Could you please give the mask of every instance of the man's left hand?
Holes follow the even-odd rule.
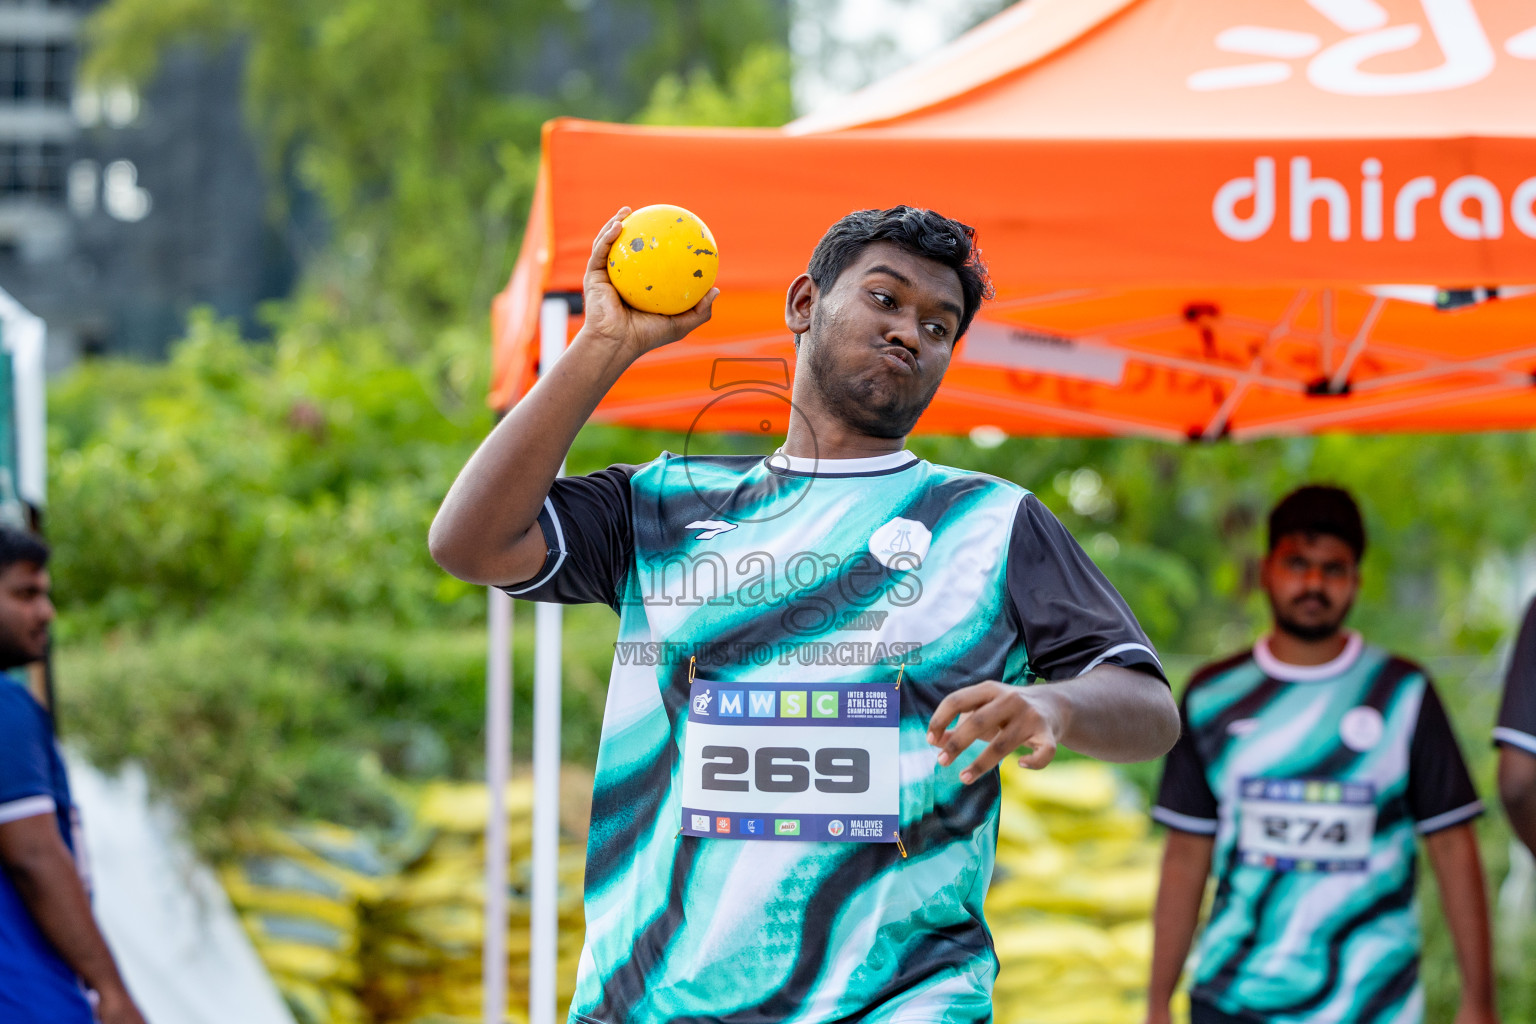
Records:
[[[1031,749],[1019,762],[1022,767],[1042,769],[1053,759],[1065,726],[1063,705],[1051,697],[1048,687],[1022,688],[988,680],[947,694],[931,717],[927,742],[939,748],[938,763],[947,766],[979,739],[989,743],[979,756],[960,773],[961,781],[968,785],[999,764],[1002,759],[1023,745]],[[954,728],[945,728],[958,717]]]

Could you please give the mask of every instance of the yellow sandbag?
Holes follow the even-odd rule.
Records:
[[[1022,998],[997,1005],[994,1010],[995,1024],[1137,1024],[1141,1016],[1140,1009],[1136,1003],[1113,995],[1083,995],[1064,1000],[1054,999],[1050,993],[1043,993],[1035,996]]]
[[[439,831],[431,833],[427,840],[420,843],[416,854],[410,861],[413,871],[434,863],[448,860],[483,866],[486,860],[486,853],[483,832],[462,833]],[[525,859],[530,855],[532,840],[531,818],[509,821],[507,841],[510,859],[516,861]]]
[[[370,974],[378,973],[393,974],[401,972],[420,972],[433,969],[441,965],[444,956],[441,951],[414,938],[397,934],[375,936],[370,942],[367,954],[371,965],[376,962],[383,971],[370,971]]]
[[[330,1024],[330,1007],[324,991],[320,986],[308,980],[280,975],[273,975],[273,981],[295,1020],[296,1024]]]
[[[1114,926],[1108,929],[1109,935],[1116,945],[1121,955],[1140,963],[1150,963],[1152,958],[1153,938],[1153,928],[1151,920],[1139,920]]]
[[[1085,840],[1079,841],[1071,845],[1071,858],[1077,870],[1097,870],[1113,868],[1154,867],[1160,865],[1161,849],[1158,843],[1146,835],[1136,835],[1131,837]]]
[[[350,990],[333,988],[328,991],[332,1024],[369,1024],[371,1016],[363,1003]]]
[[[1007,848],[999,847],[994,875],[994,888],[1002,882],[1018,879],[1026,880],[1032,884],[1049,884],[1073,868],[1073,849],[1046,840],[1023,848],[1013,847]],[[989,892],[988,900],[993,899]]]
[[[370,874],[356,869],[348,861],[364,862],[367,856],[358,849],[347,852],[345,836],[350,836],[355,847],[364,841],[355,834],[338,826],[313,825],[287,830],[269,826],[237,829],[233,835],[241,863],[271,862],[302,866],[312,874],[325,879],[333,887],[339,887],[348,899],[372,903],[381,897],[385,873],[380,864],[376,873]],[[328,852],[332,857],[323,856],[316,849]]]
[[[1027,988],[1008,985],[1000,986],[998,990],[1004,998],[1014,999],[1027,998],[1037,999],[1046,994],[1053,1000],[1064,1002],[1082,998],[1100,999],[1109,996],[1118,997],[1123,994],[1123,988],[1102,968],[1092,964],[1084,966],[1061,968],[1046,981]]]
[[[1060,877],[1051,885],[1043,885],[1024,879],[1016,879],[998,883],[988,894],[988,905],[994,907],[1000,914],[1025,909],[1063,915],[1080,915],[1100,919],[1120,920],[1149,914],[1155,899],[1157,872],[1151,868],[1134,868],[1104,871],[1090,874],[1070,874]]]
[[[223,867],[221,876],[230,899],[237,905],[262,898],[267,894],[276,891],[309,896],[335,904],[350,907],[355,901],[344,880],[322,866],[279,855],[251,854]]]
[[[1005,790],[1000,805],[999,828],[999,847],[1010,844],[1026,846],[1049,840],[1044,824],[1034,810],[1010,791]]]
[[[423,867],[397,882],[389,902],[403,906],[419,907],[443,903],[483,905],[485,896],[484,881],[484,861],[455,856],[444,859],[433,857],[424,861]]]
[[[1153,930],[1150,920],[1139,920],[1111,927],[1108,931],[1120,954],[1111,964],[1111,972],[1116,982],[1125,987],[1134,989],[1144,987],[1149,979],[1152,950]]]
[[[322,985],[304,979],[281,974],[273,974],[273,981],[295,1018],[296,1024],[366,1024],[370,1017],[363,1005],[349,989],[332,985]]]
[[[359,831],[330,823],[310,822],[282,829],[284,835],[310,854],[335,867],[366,878],[385,879],[394,873],[393,866],[385,859],[371,839]]]
[[[1029,960],[1071,964],[1087,959],[1101,964],[1118,952],[1112,937],[1102,929],[1085,923],[1062,917],[1043,917],[1034,921],[995,928],[993,933],[994,949],[1005,970],[1012,960]]]
[[[1029,806],[1058,808],[1080,813],[1092,813],[1105,810],[1114,805],[1120,792],[1120,783],[1110,768],[1102,763],[1091,761],[1074,761],[1057,763],[1038,771],[1020,768],[1010,760],[1004,762],[1003,779],[1005,790]]]
[[[484,926],[483,914],[480,907],[457,904],[435,904],[415,908],[401,919],[405,932],[419,939],[428,946],[453,955],[469,955],[478,951]]]
[[[284,943],[310,946],[344,956],[356,954],[359,936],[356,931],[336,927],[310,918],[261,913],[241,914],[241,920],[259,951],[264,943]]]
[[[408,1024],[481,1024],[483,1017],[478,1009],[471,1015],[450,1015],[438,1013],[430,1013],[410,1018]],[[509,1024],[529,1024],[525,1005],[520,1005],[514,1000],[512,1005],[507,1008],[504,1018]],[[562,1007],[557,1019],[564,1020],[567,1015],[566,1009]]]
[[[314,946],[286,943],[269,942],[258,945],[258,954],[269,970],[317,982],[356,985],[360,980],[360,972],[354,959]]]
[[[997,1000],[1002,1001],[1017,995],[1026,995],[1050,986],[1059,974],[1061,967],[1059,963],[1015,958],[1001,965],[994,986],[994,995]]]
[[[1135,810],[1112,808],[1087,815],[1050,811],[1042,813],[1042,820],[1051,838],[1057,842],[1072,844],[1087,841],[1120,840],[1145,840],[1150,832],[1150,821],[1146,814]]]
[[[390,902],[403,905],[421,905],[443,902],[484,904],[485,856],[483,850],[435,844],[414,869],[395,884],[390,895]],[[561,913],[569,913],[581,903],[585,864],[585,851],[567,846],[561,848],[557,865],[558,903]],[[531,885],[531,863],[525,858],[513,861],[508,867],[509,897],[513,914],[528,914],[528,895]]]
[[[356,932],[333,927],[312,919],[258,913],[241,915],[241,919],[259,956],[271,971],[314,981],[340,981],[351,984],[360,976],[356,959],[358,936]]]
[[[486,786],[479,783],[433,782],[424,787],[416,811],[417,821],[424,826],[452,833],[484,834],[489,817],[489,794]],[[506,796],[507,814],[509,820],[531,816],[533,801],[532,778],[521,778],[508,783]]]
[[[253,876],[240,865],[227,865],[219,870],[219,876],[232,904],[242,913],[268,913],[286,917],[310,919],[338,929],[356,932],[358,925],[358,913],[352,901],[343,896],[339,899],[327,894],[297,889],[272,887],[265,884],[253,884]],[[254,875],[254,882],[268,883],[277,880],[268,872],[259,872]]]

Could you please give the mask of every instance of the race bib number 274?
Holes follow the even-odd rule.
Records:
[[[1253,778],[1240,782],[1239,827],[1238,845],[1245,864],[1283,870],[1335,872],[1363,872],[1368,868],[1377,815],[1374,785],[1361,782]]]
[[[685,835],[726,839],[838,842],[896,842],[899,819],[899,692],[895,686],[786,683],[724,683],[696,678],[691,687],[683,755],[682,830]]]

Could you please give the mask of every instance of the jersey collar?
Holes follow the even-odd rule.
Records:
[[[775,472],[797,475],[826,476],[845,476],[881,474],[899,470],[919,460],[911,451],[903,450],[879,456],[847,459],[821,459],[789,456],[780,449],[765,460],[769,469]]]
[[[1280,660],[1272,653],[1267,636],[1257,641],[1253,650],[1253,657],[1259,668],[1269,677],[1283,682],[1314,682],[1332,678],[1345,672],[1355,663],[1363,649],[1363,639],[1360,633],[1352,630],[1347,632],[1347,640],[1344,649],[1337,657],[1323,664],[1306,666],[1292,664]]]

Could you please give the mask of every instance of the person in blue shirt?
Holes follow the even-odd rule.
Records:
[[[47,545],[30,534],[0,525],[0,1021],[19,1024],[144,1024],[93,916],[82,865],[84,853],[62,759],[53,738],[50,717],[13,671],[41,659],[47,651],[54,611],[50,598]]]

